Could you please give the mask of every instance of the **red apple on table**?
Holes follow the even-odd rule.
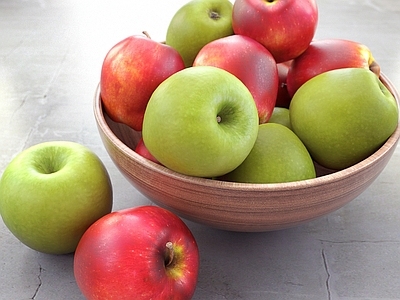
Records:
[[[137,300],[160,299],[178,299],[187,300],[193,296],[197,283],[199,264],[199,255],[197,243],[190,230],[180,218],[168,210],[155,206],[140,206],[110,213],[97,221],[86,231],[79,243],[74,256],[74,273],[77,284],[86,299],[133,299]]]
[[[142,130],[142,125],[144,113],[147,103],[152,93],[160,83],[174,73],[184,68],[184,62],[180,55],[176,50],[169,46],[153,40],[146,36],[135,35],[126,38],[118,43],[110,49],[105,58],[101,69],[100,90],[102,100],[105,110],[113,121],[123,123],[138,131]]]
[[[144,143],[143,138],[141,138],[135,148],[135,152],[139,154],[145,158],[154,162],[160,164],[158,160],[151,154],[147,148]]]
[[[318,17],[318,10],[315,0],[236,0],[233,7],[232,22],[232,26],[235,34],[240,34],[248,36],[256,40],[265,46],[273,55],[277,63],[290,60],[298,56],[306,50],[313,38],[317,27]]]
[[[288,92],[287,87],[287,82],[286,84],[288,71],[291,64],[292,60],[289,61],[280,63],[277,64],[278,74],[279,81],[277,98],[275,107],[276,106],[277,107],[289,108],[291,97]]]
[[[370,69],[379,76],[380,72],[379,66],[375,61],[369,48],[362,44],[354,41],[339,39],[324,39],[313,41],[304,53],[295,59],[293,61],[287,75],[287,88],[290,96],[292,97],[300,86],[310,79],[321,73],[335,69],[348,68],[363,68]]]
[[[203,47],[197,55],[192,66],[214,66],[226,70],[241,80],[251,93],[255,101],[258,112],[260,123],[266,123],[269,119],[275,106],[278,89],[278,74],[276,62],[270,52],[262,45],[249,37],[240,35],[233,35],[212,41]]]

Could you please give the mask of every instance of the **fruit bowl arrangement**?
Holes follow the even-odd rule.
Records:
[[[367,158],[356,164],[339,171],[334,171],[317,167],[317,178],[292,182],[261,184],[230,182],[189,176],[178,173],[145,158],[134,151],[141,137],[141,132],[134,130],[123,124],[112,121],[104,110],[102,103],[99,89],[97,89],[94,100],[94,113],[100,135],[106,149],[115,164],[121,172],[130,182],[136,188],[155,203],[172,211],[182,217],[211,227],[225,230],[245,232],[258,232],[275,230],[293,227],[310,221],[334,211],[353,200],[365,190],[377,177],[383,170],[393,154],[400,136],[399,126],[386,142],[374,153]],[[396,90],[388,78],[381,74],[381,80],[393,95],[399,104],[399,96]]]
[[[152,201],[184,218],[219,229],[247,232],[276,230],[296,226],[334,211],[358,196],[376,179],[391,157],[399,139],[399,97],[389,79],[383,74],[370,49],[365,44],[343,39],[314,39],[319,15],[316,0],[277,1],[227,0],[192,0],[178,9],[170,21],[164,42],[153,41],[147,32],[143,35],[132,35],[120,41],[109,50],[104,59],[94,102],[95,117],[103,143],[114,163],[135,187]]]

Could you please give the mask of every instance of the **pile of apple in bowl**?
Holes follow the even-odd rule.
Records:
[[[141,35],[130,36],[112,47],[103,61],[100,84],[94,99],[94,111],[100,134],[106,149],[117,167],[137,189],[155,203],[170,210],[184,218],[219,229],[248,232],[276,230],[296,226],[336,210],[360,195],[378,176],[391,158],[399,139],[398,114],[399,95],[390,81],[381,71],[367,46],[353,41],[338,39],[314,40],[319,11],[314,0],[283,1],[259,1],[237,0],[233,3],[224,0],[216,1],[203,0],[189,2],[178,10],[171,20],[164,44]]]

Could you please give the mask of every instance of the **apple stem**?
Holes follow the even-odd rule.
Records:
[[[151,37],[147,31],[144,31],[142,32],[147,38],[151,39]]]
[[[165,259],[165,266],[167,267],[171,265],[174,259],[174,253],[173,246],[172,242],[168,241],[166,244]]]
[[[369,67],[370,71],[372,71],[379,79],[380,75],[380,65],[375,61],[373,61]]]
[[[216,117],[217,123],[220,123],[222,120],[223,119],[219,116]]]

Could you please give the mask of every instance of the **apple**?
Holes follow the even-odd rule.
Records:
[[[275,106],[278,90],[278,86],[279,80],[276,62],[270,52],[262,45],[249,37],[238,35],[233,35],[212,41],[203,47],[197,55],[192,66],[213,66],[221,68],[231,73],[237,77],[244,83],[251,93],[254,99],[258,111],[259,123],[266,123],[270,117]]]
[[[314,160],[323,167],[335,170],[346,168],[359,162],[374,153],[389,137],[394,131],[398,123],[398,108],[394,97],[374,73],[364,68],[344,68],[324,72],[312,78],[302,85],[294,95],[289,108],[292,127],[294,131],[304,143]]]
[[[184,64],[182,58],[176,50],[169,46],[155,41],[146,36],[137,35],[133,35],[119,42],[109,50],[103,62],[101,70],[100,87],[101,98],[105,110],[113,121],[125,124],[137,131],[141,131],[144,113],[148,101],[151,95],[158,85],[172,74],[184,68]]]
[[[316,174],[314,164],[306,148],[299,138],[289,129],[285,126],[275,123],[267,123],[259,125],[258,137],[252,150],[243,163],[236,169],[222,177],[222,180],[246,183],[277,183],[290,182],[315,178]]]
[[[155,206],[140,206],[110,213],[97,221],[86,231],[79,243],[74,256],[74,275],[78,286],[87,300],[102,299],[133,299],[137,300],[160,299],[191,299],[196,287],[199,267],[199,253],[196,241],[186,224],[177,216],[168,210]]]
[[[149,102],[145,113],[142,133],[144,142],[149,151],[160,163],[174,171],[187,175],[202,177],[215,177],[229,172],[241,164],[252,148],[257,137],[258,126],[259,122],[257,109],[251,93],[247,88],[237,77],[225,70],[211,66],[199,66],[187,68],[174,74],[160,84],[153,94]]]
[[[167,29],[166,38],[166,44],[171,46],[179,52],[183,59],[186,67],[192,66],[194,59],[201,48],[208,43],[216,39],[231,35],[233,34],[232,23],[232,10],[233,4],[228,0],[192,0],[183,5],[174,15],[171,20]]]
[[[18,154],[6,167],[0,181],[0,213],[6,226],[22,243],[31,248],[40,252],[54,254],[64,254],[74,252],[81,237],[87,228],[98,219],[112,211],[112,186],[107,171],[98,157],[86,147],[77,143],[64,141],[51,141],[34,145]]]
[[[278,76],[279,81],[278,86],[278,90],[276,102],[275,106],[280,107],[289,108],[290,102],[292,97],[289,94],[287,87],[287,75],[291,64],[293,60],[277,64]]]
[[[135,152],[147,159],[159,164],[160,164],[158,160],[149,152],[143,141],[143,137],[142,139],[141,137],[138,143],[135,148]]]
[[[275,107],[272,114],[270,120],[269,118],[269,123],[277,123],[283,125],[292,130],[292,128],[290,120],[290,112],[288,108],[282,107]]]
[[[249,36],[264,45],[273,55],[277,63],[288,61],[302,54],[307,48],[315,35],[318,19],[318,12],[316,0],[236,0],[233,5],[232,18],[232,26],[235,34],[239,34]]]
[[[288,71],[287,78],[287,89],[291,98],[300,86],[313,77],[319,74],[330,70],[342,68],[360,68],[371,69],[379,78],[380,73],[380,69],[369,48],[362,44],[353,41],[340,39],[324,39],[313,41],[304,53],[298,57],[294,59]]]

